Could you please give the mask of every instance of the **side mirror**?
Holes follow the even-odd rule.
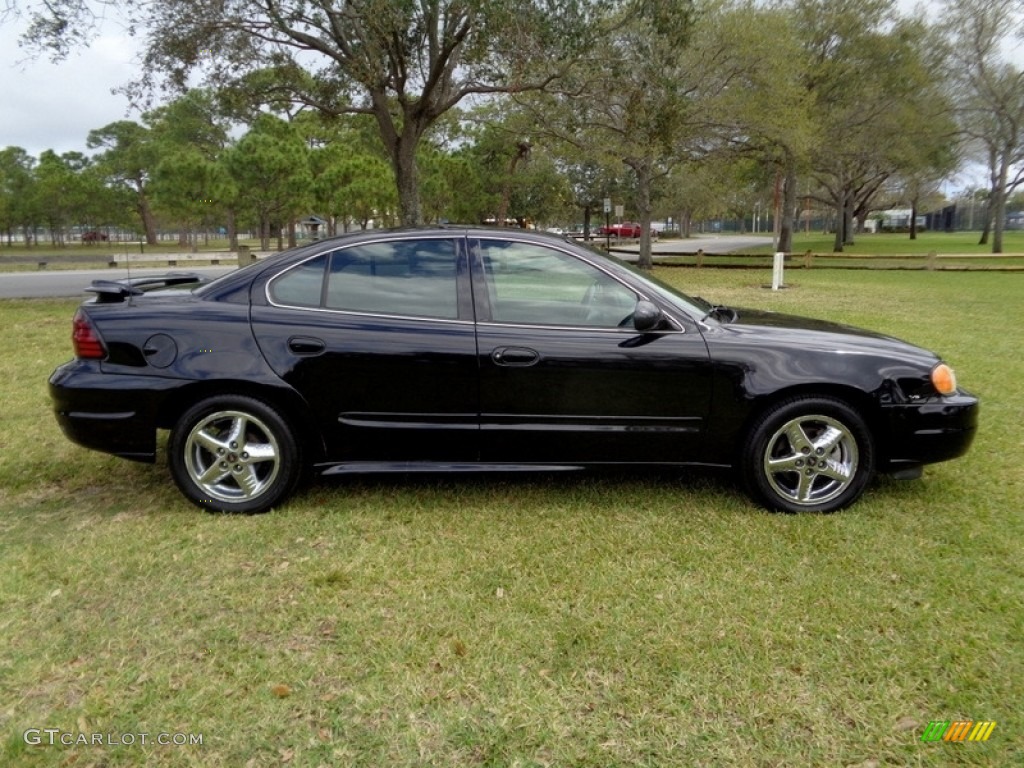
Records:
[[[657,306],[650,302],[645,300],[639,300],[636,305],[633,314],[633,324],[635,329],[640,332],[654,331],[663,326],[664,320],[664,314]]]

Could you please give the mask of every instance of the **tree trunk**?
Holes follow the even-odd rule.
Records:
[[[795,170],[792,160],[787,155],[787,162],[783,187],[783,198],[777,251],[791,253],[793,248],[794,214],[797,203],[797,182]]]
[[[641,228],[638,267],[643,270],[651,270],[653,266],[650,235],[652,206],[651,201],[651,186],[652,182],[650,170],[646,163],[637,163],[633,168],[637,178],[636,205]]]
[[[422,213],[419,192],[418,169],[415,157],[415,146],[409,147],[403,144],[398,147],[393,159],[393,163],[399,200],[399,221],[402,226],[419,226],[422,222]]]
[[[393,104],[384,88],[374,88],[369,92],[373,115],[377,123],[381,138],[392,165],[398,194],[399,224],[403,226],[417,226],[422,224],[422,209],[419,190],[418,165],[416,161],[416,151],[423,134],[430,124],[429,115],[424,112],[424,102],[407,103],[403,105],[400,134],[396,126],[392,111]]]
[[[836,214],[836,222],[833,252],[840,253],[844,250],[845,235],[844,231],[845,225],[845,215],[847,207],[846,197],[847,193],[844,187],[840,187],[839,198],[836,202],[835,208]]]
[[[497,226],[505,226],[510,206],[513,181],[518,164],[529,156],[531,146],[527,141],[517,143],[516,152],[510,162],[507,176],[503,183],[500,202],[496,218],[496,222]]]
[[[230,251],[235,252],[238,250],[238,235],[236,213],[233,207],[226,208],[226,225],[228,240],[228,247]]]
[[[993,189],[992,200],[992,214],[991,218],[993,231],[992,250],[993,255],[1003,253],[1003,234],[1005,226],[1007,194],[1007,184],[1009,172],[1008,163],[1004,160],[1001,165],[997,182]]]
[[[260,236],[261,250],[265,251],[269,250],[270,225],[266,216],[261,216],[260,221]]]
[[[992,220],[990,207],[986,212],[982,233],[978,242],[978,245],[985,245],[988,243]]]
[[[157,238],[155,217],[153,213],[147,197],[143,192],[138,192],[138,197],[136,209],[142,223],[146,245],[157,245]]]
[[[847,192],[843,220],[843,233],[844,237],[843,242],[844,246],[851,246],[855,244],[854,229],[854,216],[852,195]]]

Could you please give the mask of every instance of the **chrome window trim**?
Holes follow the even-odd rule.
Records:
[[[509,328],[520,328],[540,330],[548,330],[602,332],[624,334],[634,336],[639,333],[678,334],[682,335],[686,333],[684,329],[665,329],[654,331],[645,331],[641,332],[630,326],[619,327],[591,326],[545,325],[540,324],[506,323],[491,321],[479,321],[476,325],[484,327]],[[666,318],[675,323],[675,319],[666,314]]]
[[[436,323],[441,323],[472,326],[476,323],[471,320],[452,319],[415,315],[398,315],[382,313],[362,312],[351,310],[342,310],[327,308],[276,304],[271,302],[272,306],[280,309],[337,314],[356,317],[378,318],[387,319]]]
[[[464,325],[477,325],[502,328],[518,328],[575,331],[598,331],[623,334],[637,334],[636,329],[626,327],[582,326],[512,323],[441,318],[427,316],[369,312],[288,304],[275,301],[271,295],[271,285],[279,278],[296,268],[324,255],[348,248],[400,240],[449,240],[456,243],[460,239],[465,242],[477,240],[509,241],[551,249],[587,264],[627,289],[641,300],[652,301],[650,296],[636,288],[585,255],[580,255],[561,246],[561,242],[549,243],[539,243],[530,239],[518,238],[513,235],[506,237],[498,237],[489,233],[484,237],[470,230],[457,233],[436,233],[422,234],[412,232],[366,240],[338,247],[329,247],[316,252],[286,268],[269,279],[264,286],[264,295],[268,305],[278,308],[299,311],[327,313],[356,317],[364,317]],[[665,316],[675,327],[654,332],[687,334],[684,324],[671,314],[665,311]]]

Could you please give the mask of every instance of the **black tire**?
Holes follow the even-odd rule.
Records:
[[[770,509],[791,512],[832,512],[850,505],[861,496],[874,474],[875,454],[872,436],[863,419],[844,401],[830,397],[799,396],[781,402],[770,408],[753,423],[741,452],[740,473],[745,490],[756,502]]]
[[[250,396],[214,396],[198,403],[183,414],[172,431],[168,445],[168,463],[174,481],[188,499],[202,508],[218,511],[244,513],[263,513],[284,500],[293,490],[301,472],[301,452],[293,431],[279,412],[267,403]]]

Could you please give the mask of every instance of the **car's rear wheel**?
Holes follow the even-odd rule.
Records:
[[[292,430],[278,411],[263,401],[245,396],[217,396],[198,403],[183,414],[172,431],[168,445],[170,472],[180,490],[194,503],[202,507],[219,511],[253,513],[265,512],[281,501],[293,490],[301,470],[300,450]]]
[[[784,401],[767,410],[752,426],[743,450],[740,469],[745,488],[756,501],[771,509],[793,512],[831,512],[848,506],[860,497],[873,476],[875,459],[872,436],[863,419],[845,402],[834,398],[801,396]]]

